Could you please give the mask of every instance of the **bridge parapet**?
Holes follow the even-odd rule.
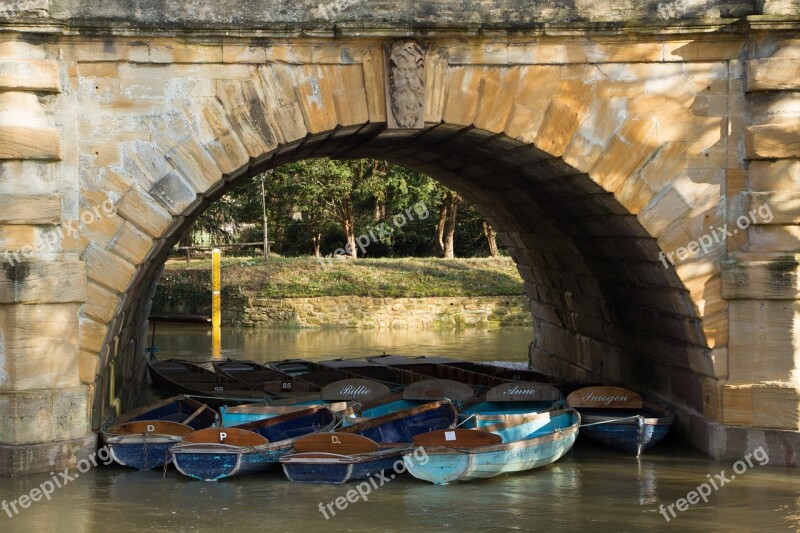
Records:
[[[245,32],[257,30],[268,33],[283,32],[357,32],[363,30],[398,32],[413,32],[423,30],[536,30],[558,32],[571,28],[610,32],[631,28],[651,28],[656,32],[672,26],[685,30],[693,26],[719,27],[750,16],[780,17],[796,15],[800,9],[799,0],[724,0],[709,2],[702,0],[629,0],[614,2],[602,0],[577,0],[570,2],[553,2],[549,0],[480,0],[467,3],[449,0],[295,0],[290,3],[270,0],[12,0],[0,12],[0,17],[22,22],[49,19],[54,23],[67,25],[75,31],[103,28],[119,33],[128,30],[170,29],[178,31]]]

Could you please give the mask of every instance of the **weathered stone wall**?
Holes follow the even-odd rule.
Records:
[[[511,326],[531,326],[533,322],[527,297],[412,298],[330,297],[332,298],[255,299],[243,309],[241,324],[247,326],[308,328],[317,328],[440,329],[472,328],[489,329]]]

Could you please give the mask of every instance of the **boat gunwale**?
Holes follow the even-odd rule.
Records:
[[[573,409],[562,410],[562,412],[567,413],[571,410],[577,419],[574,423],[565,428],[556,428],[551,433],[527,439],[519,439],[511,442],[484,446],[472,448],[465,448],[442,446],[436,446],[424,447],[425,453],[439,455],[476,455],[484,453],[490,453],[498,451],[510,451],[516,449],[523,449],[563,440],[574,434],[577,436],[582,420],[580,413]],[[488,428],[507,425],[502,423],[473,430],[473,431],[491,432]]]
[[[339,454],[331,452],[308,452],[292,453],[285,456],[280,459],[281,463],[304,464],[343,464],[364,463],[369,461],[382,459],[396,455],[401,455],[413,450],[413,446],[404,446],[402,447],[395,447],[385,448],[377,451],[359,454]]]

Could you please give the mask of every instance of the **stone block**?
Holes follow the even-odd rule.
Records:
[[[119,216],[135,225],[139,229],[153,238],[161,238],[174,219],[172,215],[158,202],[150,195],[137,188],[132,188],[120,200],[116,207]]]
[[[482,78],[487,69],[479,67],[457,67],[449,69],[442,119],[445,123],[463,126],[472,125],[477,115],[479,91]]]
[[[16,265],[3,264],[4,275],[0,276],[0,304],[22,303],[27,304],[67,303],[83,302],[87,299],[85,263],[78,261],[48,262],[27,261]]]
[[[125,222],[121,227],[108,246],[133,265],[138,266],[142,264],[144,260],[154,247],[153,239],[139,230],[129,222]]]
[[[61,160],[61,146],[60,133],[56,128],[46,127],[31,127],[19,125],[0,125],[0,160],[30,159],[41,160]]]
[[[87,274],[88,279],[98,284],[121,293],[125,291],[135,275],[136,269],[132,264],[121,257],[99,247],[91,242],[84,252],[82,258],[86,264]]]
[[[10,61],[0,60],[0,90],[9,91],[33,91],[47,93],[55,93],[60,92],[59,65],[57,61],[42,59],[30,59],[22,61]]]
[[[732,383],[749,384],[765,381],[787,381],[799,365],[793,354],[795,353],[794,342],[800,332],[800,323],[796,318],[800,309],[800,305],[787,301],[734,300],[729,302],[730,315],[729,352],[729,378]]]
[[[792,191],[800,189],[800,158],[796,159],[755,161],[750,162],[748,175],[751,190],[755,192],[776,191]]]
[[[108,330],[107,325],[88,318],[81,318],[80,323],[80,345],[81,351],[99,353],[103,348]]]
[[[800,154],[800,122],[793,121],[785,124],[772,124],[751,126],[746,129],[745,139],[747,158],[752,159],[768,159],[797,158]]]
[[[747,61],[747,90],[751,92],[760,91],[791,90],[800,90],[800,58],[767,58]]]
[[[762,225],[758,226],[751,226],[748,230],[748,239],[747,251],[759,253],[767,252],[790,253],[797,252],[800,248],[800,226],[796,225]]]
[[[0,315],[0,391],[14,391],[52,387],[74,386],[78,384],[78,344],[77,340],[79,303],[66,303],[65,304],[29,305],[2,305],[3,310]]]
[[[475,127],[491,132],[498,133],[503,131],[510,115],[521,74],[521,68],[490,69],[484,75],[479,88],[479,96],[478,113],[474,121]]]
[[[113,319],[120,302],[120,294],[110,291],[94,282],[87,283],[87,293],[86,300],[81,310],[82,315],[93,319],[102,323],[108,323]]]
[[[556,93],[546,111],[535,141],[536,147],[555,157],[559,157],[562,155],[585,118],[585,114],[593,96],[593,91],[591,85],[578,81],[562,81]]]
[[[800,225],[800,193],[792,191],[774,191],[770,192],[752,192],[744,194],[743,210],[747,217],[754,213],[755,224],[792,225]],[[767,217],[761,217],[764,213]]]
[[[538,66],[534,67],[523,67],[520,73],[520,80],[505,130],[506,135],[521,142],[532,143],[536,138],[554,94],[559,88],[561,80],[561,69],[554,66]]]
[[[770,384],[768,385],[755,385],[752,390],[753,404],[753,425],[759,428],[800,431],[800,387],[788,385]]]

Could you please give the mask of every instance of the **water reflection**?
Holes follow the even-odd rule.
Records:
[[[226,328],[222,334],[222,356],[250,359],[263,362],[292,358],[319,360],[342,357],[349,358],[379,355],[383,352],[409,356],[433,354],[477,361],[526,361],[532,334],[531,328],[507,328],[491,331],[469,330],[456,331],[410,330],[357,330],[327,329],[313,330]],[[202,326],[157,325],[155,343],[159,350],[158,357],[164,359],[174,357],[196,360],[207,360],[212,357],[211,328]]]

